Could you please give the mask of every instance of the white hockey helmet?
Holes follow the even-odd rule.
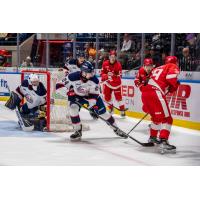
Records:
[[[35,74],[30,74],[28,78],[29,84],[34,86],[38,86],[39,82],[39,77]]]
[[[37,81],[39,81],[39,77],[35,74],[30,74],[29,76],[29,80],[32,82]]]

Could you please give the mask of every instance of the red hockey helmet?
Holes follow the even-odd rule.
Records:
[[[176,56],[167,56],[165,59],[165,64],[174,63],[172,64],[177,64],[178,60]]]
[[[116,56],[117,55],[115,50],[111,50],[109,54],[111,57],[111,55],[115,55]]]
[[[151,58],[147,58],[145,59],[144,60],[144,66],[148,66],[153,65],[153,60]]]

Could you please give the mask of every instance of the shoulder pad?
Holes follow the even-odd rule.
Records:
[[[78,71],[77,72],[71,73],[68,75],[68,79],[71,81],[75,81],[80,80],[80,73],[82,72]]]
[[[99,84],[99,80],[96,76],[95,74],[90,80],[97,84]]]
[[[76,59],[73,59],[69,60],[68,64],[71,65],[76,65],[77,64],[77,60]]]
[[[46,89],[41,81],[40,83],[39,81],[39,85],[36,93],[40,96],[41,96],[45,95],[47,91],[46,90]]]
[[[21,84],[21,86],[26,87],[30,86],[29,85],[29,83],[27,79],[25,80],[23,80]]]

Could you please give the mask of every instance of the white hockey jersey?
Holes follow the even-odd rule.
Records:
[[[66,78],[62,80],[62,82],[67,89],[68,91],[72,91],[78,96],[80,96],[88,98],[96,98],[99,96],[100,92],[99,81],[97,77],[95,76],[94,76],[86,82],[83,82],[81,79],[81,72],[76,72],[69,74]]]
[[[79,71],[80,71],[80,66],[78,64],[78,60],[76,59],[72,59],[70,60],[69,61],[69,62],[65,64],[66,69],[67,67],[68,73],[68,74],[73,73]]]
[[[29,84],[28,80],[23,80],[21,85],[18,88],[17,86],[16,92],[20,98],[20,99],[25,98],[26,100],[27,105],[29,109],[31,109],[38,106],[42,105],[46,103],[46,90],[44,86],[40,81],[36,91],[33,89],[32,85]]]

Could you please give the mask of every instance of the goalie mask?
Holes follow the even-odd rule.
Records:
[[[36,92],[38,85],[39,87],[39,77],[35,74],[30,74],[28,80],[29,83],[32,87],[34,91],[35,90]]]

